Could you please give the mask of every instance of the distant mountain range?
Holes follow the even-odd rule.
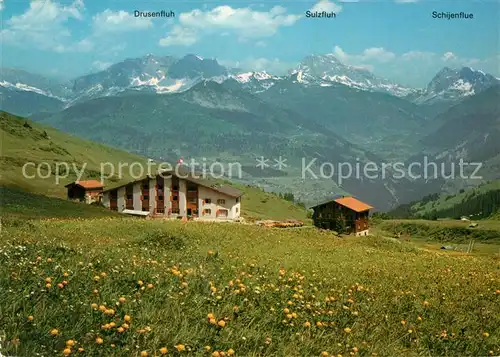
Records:
[[[29,115],[39,111],[52,111],[91,99],[119,95],[140,91],[162,94],[176,93],[188,90],[201,81],[209,80],[221,83],[226,81],[228,86],[255,93],[264,92],[276,84],[287,80],[304,87],[328,87],[340,85],[364,91],[385,93],[408,100],[417,104],[430,105],[446,103],[442,108],[446,108],[466,97],[478,93],[500,82],[500,80],[488,74],[466,67],[456,70],[445,68],[436,75],[425,89],[409,88],[376,76],[367,70],[343,64],[332,54],[307,56],[285,76],[278,76],[265,72],[243,72],[239,70],[222,66],[214,59],[207,59],[191,54],[178,59],[172,56],[155,56],[150,54],[140,58],[127,59],[111,66],[105,70],[76,78],[69,83],[59,83],[35,74],[13,69],[3,69],[0,76],[0,94],[3,103],[1,109],[13,109],[14,114]],[[14,92],[33,92],[32,96],[48,97],[55,100],[36,99],[37,105],[25,107],[21,104],[16,104],[18,97]]]
[[[243,163],[246,182],[257,183],[274,190],[293,191],[304,203],[340,191],[356,194],[380,208],[389,208],[446,188],[453,191],[455,183],[442,180],[348,179],[340,188],[330,179],[316,182],[299,179],[300,158],[319,158],[315,168],[319,169],[322,161],[337,163],[344,162],[375,163],[420,161],[425,155],[439,162],[448,162],[460,158],[485,161],[489,178],[500,177],[500,148],[494,138],[500,134],[498,102],[500,81],[491,75],[466,67],[456,70],[445,68],[436,75],[425,89],[408,88],[376,76],[367,70],[343,64],[333,54],[308,56],[285,76],[279,76],[263,71],[246,72],[222,66],[214,59],[205,59],[195,55],[180,57],[149,55],[117,63],[102,71],[77,78],[69,83],[60,83],[22,71],[3,69],[0,78],[0,109],[19,115],[23,115],[73,134],[153,158],[203,157],[212,162],[237,161]],[[274,158],[282,155],[288,159],[289,169],[260,172],[255,168],[255,158],[262,156]]]

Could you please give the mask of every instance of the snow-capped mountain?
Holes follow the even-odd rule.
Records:
[[[445,67],[439,72],[435,76],[428,85],[426,89],[422,90],[411,98],[414,102],[419,103],[431,104],[441,101],[457,101],[481,92],[495,85],[500,84],[500,79],[493,76],[482,71],[473,69],[469,67],[464,67],[460,69],[452,69]]]
[[[274,85],[279,81],[283,79],[283,77],[277,76],[270,74],[265,71],[258,72],[245,72],[234,74],[230,74],[227,81],[232,80],[236,83],[234,83],[235,88],[237,86],[252,93],[259,93],[265,91]]]
[[[65,103],[65,96],[71,91],[65,85],[53,80],[21,70],[15,69],[3,68],[0,72],[0,109],[14,114],[26,116],[39,112],[46,111],[57,111],[63,108]]]
[[[36,74],[34,74],[18,69],[2,68],[0,72],[0,87],[11,90],[15,90],[27,92],[31,92],[64,101],[67,96],[71,91],[67,86],[61,83]]]
[[[415,89],[404,87],[388,80],[376,76],[369,71],[363,68],[347,65],[338,60],[333,54],[328,54],[324,55],[314,55],[308,56],[294,69],[289,74],[296,76],[297,82],[308,85],[330,86],[337,83],[358,89],[371,91],[384,92],[401,97],[406,96],[415,91]]]
[[[180,59],[170,56],[160,57],[149,54],[141,58],[128,59],[113,65],[102,71],[77,78],[73,83],[74,101],[80,101],[98,97],[114,95],[128,91],[149,91],[161,94],[177,92],[189,89],[195,84],[205,79],[224,80],[228,73],[226,68],[222,66],[214,59],[205,59],[199,56],[189,54]]]

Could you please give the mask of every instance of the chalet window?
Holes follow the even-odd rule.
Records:
[[[172,189],[174,190],[172,191],[178,191],[179,189],[177,185],[174,185]]]
[[[164,198],[163,195],[159,195],[161,196],[158,196],[158,200],[163,201]]]
[[[218,199],[217,202],[218,205],[224,205],[225,203],[225,199]]]
[[[205,198],[204,201],[205,204],[211,204],[211,199],[209,198]]]
[[[131,194],[127,194],[126,197],[127,200],[132,200],[133,199],[133,195]]]
[[[236,203],[239,203],[240,201],[240,197],[237,197],[236,199]]]
[[[143,196],[143,200],[149,200],[149,196],[148,195],[144,195],[146,196]]]
[[[143,184],[142,186],[142,190],[146,190],[149,189],[149,185],[147,184]]]
[[[227,217],[228,215],[228,210],[224,209],[220,209],[222,210],[218,210],[217,213],[217,217]]]
[[[235,212],[238,213],[239,212],[239,208],[237,207],[236,206]]]
[[[205,209],[203,210],[203,214],[204,216],[208,215],[211,215],[211,209]]]
[[[197,201],[196,197],[190,197],[189,200],[190,203],[196,203]]]
[[[178,201],[178,196],[173,196],[173,201]]]
[[[195,186],[188,186],[187,190],[190,191],[197,191],[197,187]]]

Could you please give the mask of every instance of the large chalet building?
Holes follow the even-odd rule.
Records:
[[[189,174],[175,173],[169,170],[153,177],[147,177],[115,188],[103,190],[102,204],[109,209],[124,213],[156,217],[186,218],[190,217],[205,220],[238,220],[241,212],[240,200],[243,192],[233,187],[215,184],[205,179],[196,178]]]
[[[312,219],[313,218],[314,225],[320,228],[336,230],[339,224],[342,224],[344,232],[358,236],[364,236],[369,234],[369,210],[374,207],[360,201],[353,197],[342,197],[344,196],[334,199],[330,199],[311,207],[314,211]]]

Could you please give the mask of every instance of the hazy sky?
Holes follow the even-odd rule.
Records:
[[[66,78],[71,78],[87,73],[97,71],[126,58],[142,56],[146,54],[183,56],[188,53],[217,58],[222,64],[283,74],[307,55],[333,53],[343,62],[369,68],[376,74],[406,85],[423,86],[444,66],[452,67],[469,66],[500,76],[500,47],[499,43],[500,1],[427,0],[345,1],[243,1],[97,0],[66,1],[62,0],[0,0],[3,25],[0,35],[3,66],[21,68],[32,72]],[[173,10],[175,18],[134,18],[134,10],[147,11]],[[432,11],[473,13],[474,19],[432,19]],[[335,11],[336,19],[305,18],[305,11],[312,10]]]

